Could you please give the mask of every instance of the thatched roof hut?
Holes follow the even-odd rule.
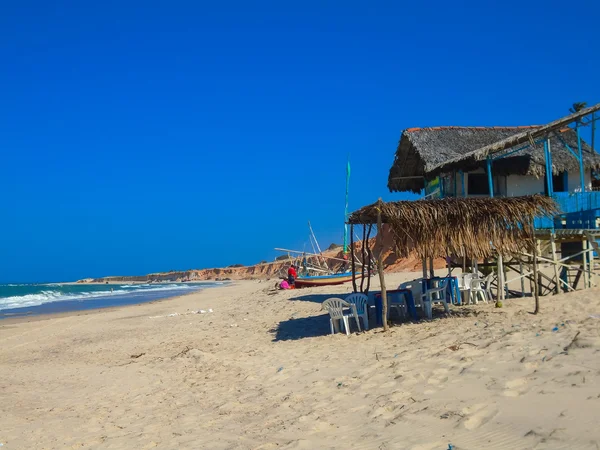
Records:
[[[513,255],[525,250],[532,251],[533,239],[533,218],[539,216],[550,216],[556,213],[556,205],[551,198],[539,195],[505,198],[451,198],[428,200],[388,202],[378,202],[364,207],[352,213],[347,221],[351,224],[376,224],[379,209],[383,223],[388,225],[393,234],[396,245],[396,253],[402,257],[406,257],[414,251],[422,258],[443,257],[451,255],[466,256],[473,258],[486,258],[498,253],[504,255]]]
[[[527,127],[453,127],[411,128],[403,131],[396,153],[394,163],[389,172],[388,187],[390,191],[412,191],[418,193],[424,188],[425,181],[435,178],[439,173],[454,170],[468,171],[483,167],[486,163],[475,153],[481,149],[515,136],[529,135],[543,128],[541,125]],[[542,177],[545,173],[544,144],[537,144],[505,158],[494,161],[494,174],[499,175],[515,174]],[[578,161],[569,151],[566,144],[577,152],[577,137],[574,129],[564,128],[559,130],[551,131],[549,136],[553,163],[553,172],[557,174],[564,171],[579,171]],[[582,148],[585,169],[600,168],[600,155],[592,150],[584,141]],[[502,152],[507,153],[522,146],[522,144],[503,148]]]

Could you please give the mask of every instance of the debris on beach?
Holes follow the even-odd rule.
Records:
[[[209,309],[207,310],[194,310],[188,311],[185,313],[177,313],[177,312],[162,316],[151,316],[148,318],[152,319],[168,317],[174,317],[182,315],[197,314],[202,314],[213,313],[213,309]]]

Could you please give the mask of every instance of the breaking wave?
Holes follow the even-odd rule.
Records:
[[[10,284],[0,285],[0,310],[37,306],[47,303],[65,301],[84,301],[92,299],[119,297],[140,297],[140,301],[144,301],[144,297],[156,293],[162,292],[166,294],[180,295],[217,284],[218,283],[196,283],[143,284],[137,285],[130,284],[116,285],[92,285],[46,284],[42,285],[28,284]]]

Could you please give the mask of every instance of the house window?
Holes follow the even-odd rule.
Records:
[[[557,175],[553,175],[553,188],[554,192],[567,192],[568,190],[567,172],[562,172]]]
[[[489,189],[488,178],[487,174],[476,174],[468,173],[468,184],[467,188],[468,192],[468,195],[489,195]]]
[[[568,176],[567,172],[561,172],[557,175],[552,174],[552,178],[553,190],[555,192],[568,192]],[[546,176],[544,178],[544,191],[545,195],[548,195]]]

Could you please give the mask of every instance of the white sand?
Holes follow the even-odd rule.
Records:
[[[270,295],[265,291],[274,284],[252,281],[156,303],[100,311],[0,323],[0,440],[4,449],[276,449],[447,449],[450,442],[457,449],[600,449],[600,331],[599,290],[542,298],[542,314],[531,316],[532,300],[508,300],[501,310],[489,305],[455,308],[451,318],[393,327],[387,334],[378,329],[360,334],[330,336],[328,321],[310,295],[322,300],[328,294],[350,292],[350,286],[289,291]],[[214,313],[166,316],[171,313],[212,308]],[[388,275],[387,279],[392,286],[407,274]],[[563,352],[579,331],[579,336],[567,352]]]

